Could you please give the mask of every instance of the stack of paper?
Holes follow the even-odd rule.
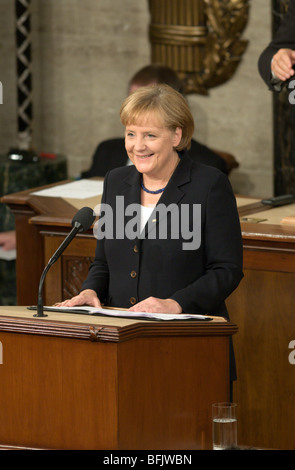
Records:
[[[102,315],[127,318],[137,318],[163,320],[198,320],[207,321],[213,319],[209,316],[196,314],[173,314],[159,313],[137,312],[132,312],[128,310],[124,310],[107,308],[103,308],[99,309],[94,307],[83,306],[75,307],[64,307],[46,306],[42,309],[45,311],[59,311],[63,313],[72,313],[94,315]]]

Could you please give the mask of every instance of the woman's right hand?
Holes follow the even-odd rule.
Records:
[[[55,303],[54,306],[63,307],[69,307],[86,305],[99,308],[102,308],[101,304],[99,300],[95,291],[90,289],[84,289],[80,294],[62,302]]]

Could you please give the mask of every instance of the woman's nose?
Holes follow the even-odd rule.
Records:
[[[143,138],[139,136],[137,136],[134,143],[134,148],[137,150],[141,150],[145,148],[145,143]]]

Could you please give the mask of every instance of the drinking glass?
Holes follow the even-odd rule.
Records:
[[[213,450],[218,450],[233,449],[237,447],[237,416],[236,412],[237,408],[237,404],[233,403],[224,402],[222,403],[216,403],[212,405],[213,434]]]

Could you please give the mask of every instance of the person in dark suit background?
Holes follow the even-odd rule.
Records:
[[[228,177],[218,169],[191,160],[187,152],[194,129],[194,121],[185,98],[177,91],[166,85],[153,85],[137,89],[124,100],[120,113],[121,121],[125,128],[125,144],[128,155],[133,164],[111,170],[105,177],[97,235],[98,240],[93,263],[78,295],[56,305],[64,306],[90,305],[98,308],[103,304],[111,307],[128,308],[132,311],[142,311],[181,314],[182,312],[210,314],[228,317],[225,300],[238,285],[243,276],[242,267],[242,240],[236,202]],[[126,231],[134,222],[131,216],[138,207],[138,216],[136,233]],[[172,212],[167,214],[165,208]]]
[[[114,138],[103,141],[98,145],[92,158],[92,163],[89,169],[81,173],[81,178],[88,178],[96,176],[104,177],[108,170],[128,164],[128,157],[125,149],[124,138]],[[128,95],[138,88],[152,84],[166,84],[183,94],[183,84],[174,70],[164,65],[156,65],[147,65],[135,73],[135,74],[130,80],[128,86]],[[229,166],[224,158],[214,151],[196,140],[192,139],[189,155],[193,160],[216,167],[226,174],[229,174]]]
[[[260,75],[268,86],[271,91],[281,91],[283,84],[287,82],[294,76],[295,54],[295,0],[290,0],[288,10],[281,24],[276,33],[274,38],[264,50],[261,54],[258,61],[258,67]]]

